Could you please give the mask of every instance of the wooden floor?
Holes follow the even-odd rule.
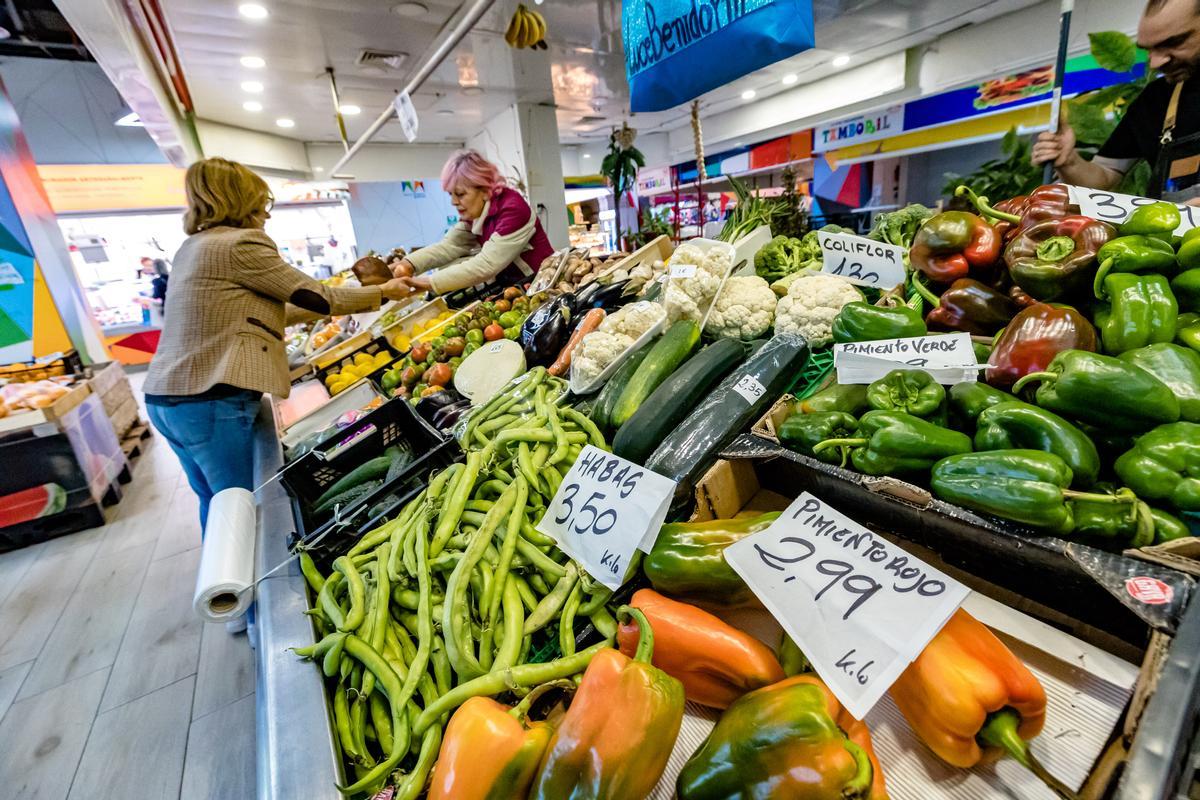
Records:
[[[122,800],[197,799],[241,800],[255,796],[254,661],[245,634],[229,635],[223,625],[204,625],[190,608],[201,545],[196,501],[169,446],[157,435],[145,443],[121,502],[108,510],[108,525],[0,555],[0,797],[13,799]]]

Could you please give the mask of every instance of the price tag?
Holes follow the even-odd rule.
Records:
[[[769,528],[726,547],[725,558],[803,651],[838,698],[856,718],[863,718],[898,676],[912,662],[965,599],[969,589],[843,515],[810,493],[803,493]]]
[[[403,90],[394,98],[394,106],[404,134],[407,141],[412,142],[417,138],[419,125],[418,114],[408,92]]]
[[[486,350],[490,353],[497,353],[501,352],[504,348],[504,344],[500,341],[497,341],[490,344]]]
[[[931,374],[941,383],[949,385],[964,382],[976,382],[979,369],[987,366],[977,364],[969,333],[949,334],[837,344],[833,350],[839,384],[860,384],[874,382],[897,368],[919,368]]]
[[[675,482],[589,444],[583,450],[561,483],[551,503],[536,528],[555,539],[562,550],[582,565],[589,575],[615,591],[622,585],[635,550],[649,552],[666,517],[676,486]]]
[[[746,401],[752,405],[758,401],[765,395],[766,389],[753,375],[745,375],[732,387],[733,391],[743,397]]]
[[[900,247],[849,234],[818,232],[818,239],[823,251],[823,273],[837,275],[854,283],[887,290],[903,283],[906,279],[904,260],[905,250]]]
[[[685,264],[681,263],[670,266],[670,278],[686,278],[693,277],[697,271],[697,266],[693,264]]]
[[[1118,225],[1126,220],[1137,207],[1152,204],[1159,201],[1149,198],[1068,185],[1069,197],[1071,202],[1078,205],[1083,215]],[[1180,226],[1173,232],[1177,235],[1181,235],[1187,231],[1200,225],[1200,208],[1181,204],[1176,204],[1180,211],[1182,220]]]

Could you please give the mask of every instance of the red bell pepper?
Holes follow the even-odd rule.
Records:
[[[1003,388],[1009,387],[1028,373],[1045,371],[1055,355],[1066,350],[1098,351],[1097,331],[1084,315],[1072,307],[1056,304],[1038,303],[1021,310],[998,336],[988,361],[986,379],[989,384]]]
[[[990,206],[986,197],[980,197],[967,186],[959,186],[955,194],[970,200],[982,217],[997,220],[995,224],[1006,243],[1040,222],[1068,216],[1072,213],[1068,189],[1065,184],[1049,184],[1038,187],[1030,193]]]
[[[919,229],[910,252],[911,265],[934,281],[947,284],[972,274],[989,275],[999,259],[1002,241],[998,231],[980,216],[964,211],[947,211],[932,217]]]

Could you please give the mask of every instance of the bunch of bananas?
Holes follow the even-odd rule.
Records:
[[[549,49],[544,39],[548,28],[545,19],[539,12],[528,9],[524,4],[519,4],[505,34],[506,42],[513,48]]]

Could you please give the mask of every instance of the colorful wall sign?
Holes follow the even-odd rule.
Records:
[[[905,107],[897,105],[882,110],[823,125],[817,126],[813,133],[813,151],[822,152],[830,149],[885,138],[902,132],[905,127]]]
[[[183,183],[184,170],[170,165],[127,164],[123,165],[96,164],[92,165],[40,165],[37,169],[55,214],[119,210],[162,208],[181,208],[185,206]]]

